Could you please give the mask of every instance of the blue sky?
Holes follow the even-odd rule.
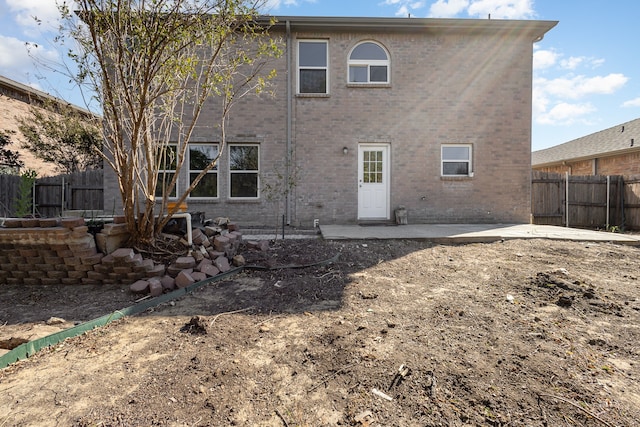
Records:
[[[550,147],[640,117],[640,49],[634,41],[638,40],[637,20],[640,15],[640,2],[636,0],[346,0],[268,0],[268,13],[275,15],[324,16],[415,17],[463,18],[496,19],[534,19],[559,21],[558,25],[534,46],[533,121],[532,144],[534,150]],[[54,0],[0,0],[0,75],[34,87],[78,105],[85,106],[83,99],[63,75],[49,73],[45,67],[35,64],[30,56],[38,56],[43,63],[60,63],[62,56],[61,49],[51,41],[55,35],[57,12]],[[38,47],[29,56],[24,42],[36,43]],[[37,16],[41,23],[37,26],[32,16]]]

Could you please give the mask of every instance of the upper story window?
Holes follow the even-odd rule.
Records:
[[[385,84],[389,83],[389,72],[390,64],[389,57],[385,49],[375,42],[367,41],[359,44],[354,47],[349,55],[348,64],[348,83],[362,83]]]
[[[298,53],[297,57],[298,61],[298,94],[328,94],[328,41],[324,40],[300,40],[298,43]]]
[[[443,145],[441,148],[441,155],[442,163],[441,170],[442,176],[473,176],[472,165],[472,146],[469,144],[457,144],[455,145]]]

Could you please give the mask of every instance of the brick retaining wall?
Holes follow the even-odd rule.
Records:
[[[140,279],[164,275],[164,266],[159,266],[139,256],[124,257],[120,258],[98,252],[94,236],[89,233],[83,218],[63,218],[61,219],[7,219],[0,231],[0,284],[52,285],[61,284],[71,285],[76,284],[130,284]]]

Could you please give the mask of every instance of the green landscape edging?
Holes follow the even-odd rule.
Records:
[[[176,290],[122,309],[100,317],[80,324],[70,328],[20,345],[4,355],[0,356],[0,369],[4,369],[11,364],[29,357],[46,347],[58,344],[68,338],[74,337],[91,330],[105,325],[126,316],[138,314],[150,308],[175,299],[193,291],[200,287],[238,273],[244,269],[244,267],[239,267],[204,280]]]

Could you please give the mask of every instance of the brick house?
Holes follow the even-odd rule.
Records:
[[[25,164],[25,169],[32,169],[37,170],[40,177],[56,175],[58,172],[54,164],[38,159],[28,150],[20,146],[24,139],[19,130],[18,117],[25,118],[30,117],[30,107],[41,108],[58,104],[70,105],[76,111],[84,115],[91,115],[89,111],[70,104],[58,98],[3,76],[0,76],[0,131],[7,131],[12,133],[10,135],[12,142],[7,148],[20,154],[20,158]]]
[[[297,172],[296,187],[284,203],[287,224],[310,228],[316,219],[322,224],[341,223],[391,222],[399,205],[405,207],[410,223],[525,223],[530,217],[532,66],[533,44],[558,23],[553,21],[387,18],[279,17],[270,32],[286,41],[285,53],[276,62],[275,97],[243,98],[234,108],[227,128],[228,142],[217,167],[187,200],[189,211],[202,211],[207,217],[228,216],[238,223],[252,225],[273,224],[277,212],[264,193],[265,184],[270,182],[290,164]],[[194,158],[216,154],[219,146],[206,124],[197,130],[190,152]],[[114,177],[105,179],[105,207],[118,204],[119,197]],[[190,160],[191,171],[185,171],[178,185],[185,185],[190,173],[198,171],[197,162]],[[213,106],[201,120],[216,116]]]
[[[545,172],[562,173],[569,172],[570,175],[635,175],[640,174],[640,118],[639,118],[562,144],[532,153],[532,169]]]

